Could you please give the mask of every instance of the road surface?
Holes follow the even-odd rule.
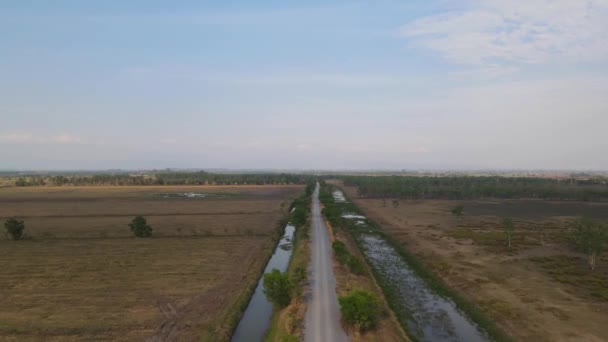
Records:
[[[318,342],[334,342],[347,341],[348,339],[340,323],[340,314],[335,287],[335,280],[333,272],[332,249],[326,225],[322,219],[318,196],[319,192],[319,185],[317,182],[317,186],[313,195],[312,218],[312,243],[310,276],[311,295],[308,299],[308,305],[305,322],[305,341]]]

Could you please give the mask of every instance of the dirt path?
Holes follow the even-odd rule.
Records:
[[[312,246],[310,274],[310,280],[311,294],[308,300],[308,308],[305,321],[305,341],[331,341],[336,342],[349,340],[346,335],[340,324],[340,313],[335,288],[335,279],[333,274],[331,244],[329,238],[327,229],[321,217],[321,213],[318,196],[319,192],[319,187],[318,183],[313,196],[312,219]]]

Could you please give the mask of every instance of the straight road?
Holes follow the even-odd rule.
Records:
[[[334,342],[347,341],[348,339],[340,323],[340,313],[335,288],[335,280],[333,272],[332,249],[326,225],[322,219],[318,195],[319,195],[319,185],[318,182],[313,196],[312,219],[312,246],[310,276],[311,295],[308,299],[308,305],[305,322],[305,341],[316,342]]]

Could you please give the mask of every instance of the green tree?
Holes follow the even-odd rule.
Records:
[[[263,283],[264,288],[264,292],[269,301],[275,305],[281,308],[286,306],[290,303],[291,299],[292,291],[292,287],[291,282],[287,273],[282,273],[277,269],[273,269],[270,273],[264,274]]]
[[[504,218],[503,221],[503,228],[505,233],[507,237],[507,241],[508,247],[510,250],[512,246],[512,236],[514,232],[514,224],[512,219],[510,218]]]
[[[152,235],[152,228],[149,224],[148,226],[146,219],[142,216],[137,216],[130,222],[129,226],[131,230],[136,237],[151,237]]]
[[[464,213],[464,208],[462,205],[458,205],[452,209],[451,210],[452,215],[456,217],[457,219],[462,220]]]
[[[338,299],[342,315],[342,316],[346,322],[354,326],[361,331],[369,330],[375,328],[378,322],[380,315],[380,301],[375,295],[368,291],[360,290],[353,290],[350,294],[342,296]]]
[[[574,227],[573,238],[578,250],[584,253],[588,258],[589,266],[592,272],[595,268],[597,260],[608,244],[608,225],[604,223],[600,223],[587,218],[580,218],[575,222]]]
[[[306,208],[298,204],[295,208],[294,212],[292,214],[292,220],[294,224],[295,225],[299,227],[305,224],[307,219],[307,212]]]
[[[10,218],[5,221],[5,227],[7,231],[7,233],[14,241],[19,240],[23,238],[25,226],[23,221],[19,221],[14,218]]]

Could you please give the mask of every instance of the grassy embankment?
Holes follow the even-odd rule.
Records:
[[[294,210],[290,216],[290,222],[296,226],[296,231],[293,243],[293,253],[288,266],[287,273],[293,285],[293,297],[291,303],[284,308],[279,309],[275,308],[269,329],[264,341],[275,341],[279,342],[294,341],[300,341],[303,337],[303,326],[306,310],[306,302],[304,296],[307,287],[306,280],[306,274],[308,266],[310,262],[310,222],[308,213],[310,212],[311,196],[314,189],[314,183],[308,184],[304,194],[295,201],[291,207]],[[300,215],[298,217],[297,212],[301,212],[303,209],[306,214],[304,218]]]

